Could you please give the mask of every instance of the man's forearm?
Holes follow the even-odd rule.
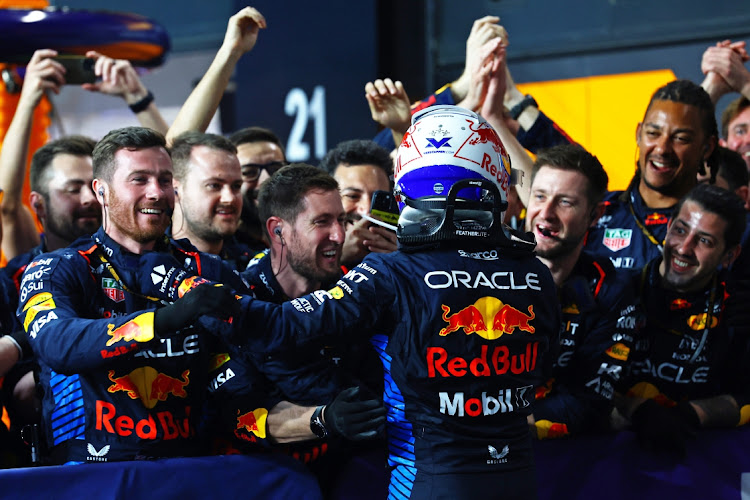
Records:
[[[25,178],[33,116],[36,105],[22,97],[15,114],[4,138],[0,152],[0,187],[4,192],[1,205],[2,224],[5,236],[2,241],[2,250],[8,260],[36,246],[40,241],[34,218],[30,212],[23,204],[22,195]]]
[[[698,416],[701,423],[702,427],[732,427],[738,425],[740,418],[740,412],[738,404],[733,396],[726,394],[714,397],[709,399],[695,400],[690,401]]]
[[[235,50],[222,46],[203,77],[185,102],[174,121],[167,134],[167,140],[169,144],[180,134],[187,131],[205,131],[217,109],[227,85],[242,54]]]
[[[282,401],[272,408],[269,413],[267,419],[267,430],[269,439],[273,442],[278,443],[286,443],[309,440],[317,438],[310,428],[310,420],[316,407],[300,406],[286,401]]]
[[[20,358],[20,350],[16,343],[7,336],[0,338],[0,377],[4,376],[16,363]]]

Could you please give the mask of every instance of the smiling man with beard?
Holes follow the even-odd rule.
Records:
[[[748,392],[748,323],[736,321],[738,308],[747,308],[746,301],[732,301],[733,291],[727,291],[722,270],[729,267],[740,251],[740,237],[745,225],[745,213],[742,201],[734,194],[715,186],[700,184],[679,202],[669,223],[662,257],[652,260],[634,280],[634,288],[638,290],[646,325],[639,334],[630,362],[630,370],[620,390],[623,397],[618,398],[618,410],[630,420],[638,438],[648,446],[685,454],[687,441],[699,428],[739,426],[748,421],[750,399]]]
[[[236,147],[227,139],[219,135],[197,132],[186,132],[176,138],[170,149],[174,168],[174,181],[175,207],[172,226],[173,239],[187,238],[199,251],[218,255],[234,269],[241,271],[246,267],[251,257],[251,251],[247,246],[238,242],[234,236],[239,226],[243,203],[241,192],[242,180]]]
[[[227,352],[218,353],[211,373],[212,381],[209,387],[212,407],[218,410],[219,425],[214,426],[217,436],[235,449],[249,454],[268,442],[285,444],[284,450],[307,464],[316,475],[324,492],[337,491],[340,496],[331,498],[367,498],[359,488],[360,481],[369,481],[372,498],[382,498],[387,480],[382,466],[378,467],[384,458],[384,446],[364,447],[352,447],[341,439],[358,441],[376,436],[376,430],[384,424],[384,410],[379,396],[382,392],[382,370],[379,359],[371,345],[365,341],[349,344],[320,341],[307,344],[304,349],[290,349],[277,355],[258,353],[240,354],[238,350],[226,344]],[[346,216],[335,179],[320,169],[304,164],[292,164],[277,171],[260,186],[259,211],[271,247],[256,256],[242,275],[258,298],[280,304],[322,288],[331,288],[342,275],[340,262],[345,235]],[[250,414],[267,416],[261,432],[238,427],[238,415]],[[344,423],[328,427],[329,435],[321,435],[311,423],[322,411],[324,404],[326,419]]]
[[[642,122],[638,124],[636,131],[637,152],[637,171],[626,191],[610,192],[605,199],[606,208],[596,227],[591,229],[586,244],[586,250],[598,255],[609,257],[617,268],[640,269],[650,260],[660,255],[666,232],[668,218],[677,201],[697,184],[696,176],[704,167],[704,163],[714,165],[713,157],[718,135],[713,105],[709,96],[701,87],[687,80],[676,80],[660,88],[653,94]]]
[[[28,264],[40,254],[64,248],[79,237],[94,233],[101,223],[101,209],[90,186],[93,178],[91,157],[96,141],[87,137],[74,135],[49,142],[36,151],[32,158],[30,172],[31,204],[43,228],[40,243],[32,249],[13,258],[0,272],[8,290],[8,311],[13,312],[18,304],[22,276]],[[25,352],[20,362],[6,375],[3,388],[9,411],[13,417],[14,425],[38,422],[35,398],[36,393],[33,372],[36,363],[31,352]],[[21,330],[21,325],[13,318],[3,319],[2,331]]]
[[[194,300],[177,299],[170,305],[133,291],[140,255],[150,252],[167,252],[192,270],[218,280],[228,279],[219,258],[197,252],[185,253],[170,243],[165,234],[173,209],[172,164],[162,135],[147,128],[131,127],[110,132],[97,144],[93,152],[93,186],[102,209],[102,226],[93,235],[80,238],[65,249],[37,256],[27,267],[20,285],[18,315],[41,367],[40,384],[43,389],[42,420],[50,462],[56,464],[130,460],[140,457],[188,456],[199,451],[195,435],[203,404],[210,344],[204,332],[191,326],[199,311],[220,310],[230,301],[224,287],[210,287]],[[150,273],[153,283],[166,282],[174,277],[159,268]]]

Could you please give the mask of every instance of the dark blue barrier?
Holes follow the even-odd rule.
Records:
[[[744,500],[750,496],[750,483],[743,489],[743,473],[747,472],[750,479],[750,428],[727,430],[703,430],[687,447],[687,457],[683,459],[667,454],[647,451],[640,447],[631,432],[622,432],[618,434],[580,437],[574,439],[537,442],[535,446],[540,499],[582,499],[601,498],[626,500],[659,498]]]
[[[5,470],[0,472],[0,499],[52,498],[57,499],[198,499],[243,499],[247,498],[316,500],[322,498],[315,478],[298,462],[286,456],[267,455],[249,456],[232,455],[225,456],[171,459],[152,461],[118,462],[73,466],[60,466]]]
[[[750,428],[717,431],[704,430],[688,446],[686,458],[646,451],[638,445],[631,432],[538,442],[535,446],[540,500],[606,498],[610,500],[625,500],[658,498],[750,500]],[[32,468],[0,471],[0,498],[72,498],[130,499],[253,498],[273,499],[278,498],[321,499],[315,478],[300,464],[287,457],[274,455],[240,456],[227,456]],[[370,485],[361,484],[365,492]]]

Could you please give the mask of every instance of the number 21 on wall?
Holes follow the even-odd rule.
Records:
[[[314,121],[314,138],[315,158],[321,159],[326,151],[326,125],[325,90],[324,86],[316,86],[313,91],[312,96],[308,101],[306,93],[300,88],[292,88],[287,95],[285,101],[285,112],[287,116],[295,117],[288,139],[286,150],[287,160],[291,162],[306,161],[310,159],[310,147],[308,143],[303,141],[310,120]]]

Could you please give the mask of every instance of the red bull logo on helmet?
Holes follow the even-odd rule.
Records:
[[[138,342],[146,342],[154,338],[153,327],[153,312],[148,312],[139,315],[116,328],[114,324],[107,324],[107,333],[112,337],[106,342],[106,346],[110,346],[118,342],[123,341],[129,342],[134,340]]]
[[[115,370],[110,370],[108,376],[113,383],[107,390],[110,394],[122,391],[126,392],[130,399],[140,399],[144,406],[149,409],[154,408],[158,401],[166,401],[168,396],[187,398],[187,393],[184,388],[189,384],[189,376],[190,370],[185,370],[182,374],[180,379],[159,372],[151,366],[137,368],[126,375],[119,377],[115,377]]]
[[[504,334],[513,334],[517,329],[533,334],[536,330],[530,322],[536,317],[532,305],[528,305],[528,315],[508,304],[506,304],[494,297],[482,297],[472,304],[450,315],[450,306],[442,305],[442,320],[449,324],[440,330],[439,335],[444,336],[462,329],[467,336],[474,333],[487,340],[496,340]]]
[[[265,408],[259,408],[243,414],[239,414],[240,410],[237,411],[238,415],[235,434],[240,438],[242,433],[251,434],[261,439],[265,439],[266,435],[266,423],[268,412]]]

